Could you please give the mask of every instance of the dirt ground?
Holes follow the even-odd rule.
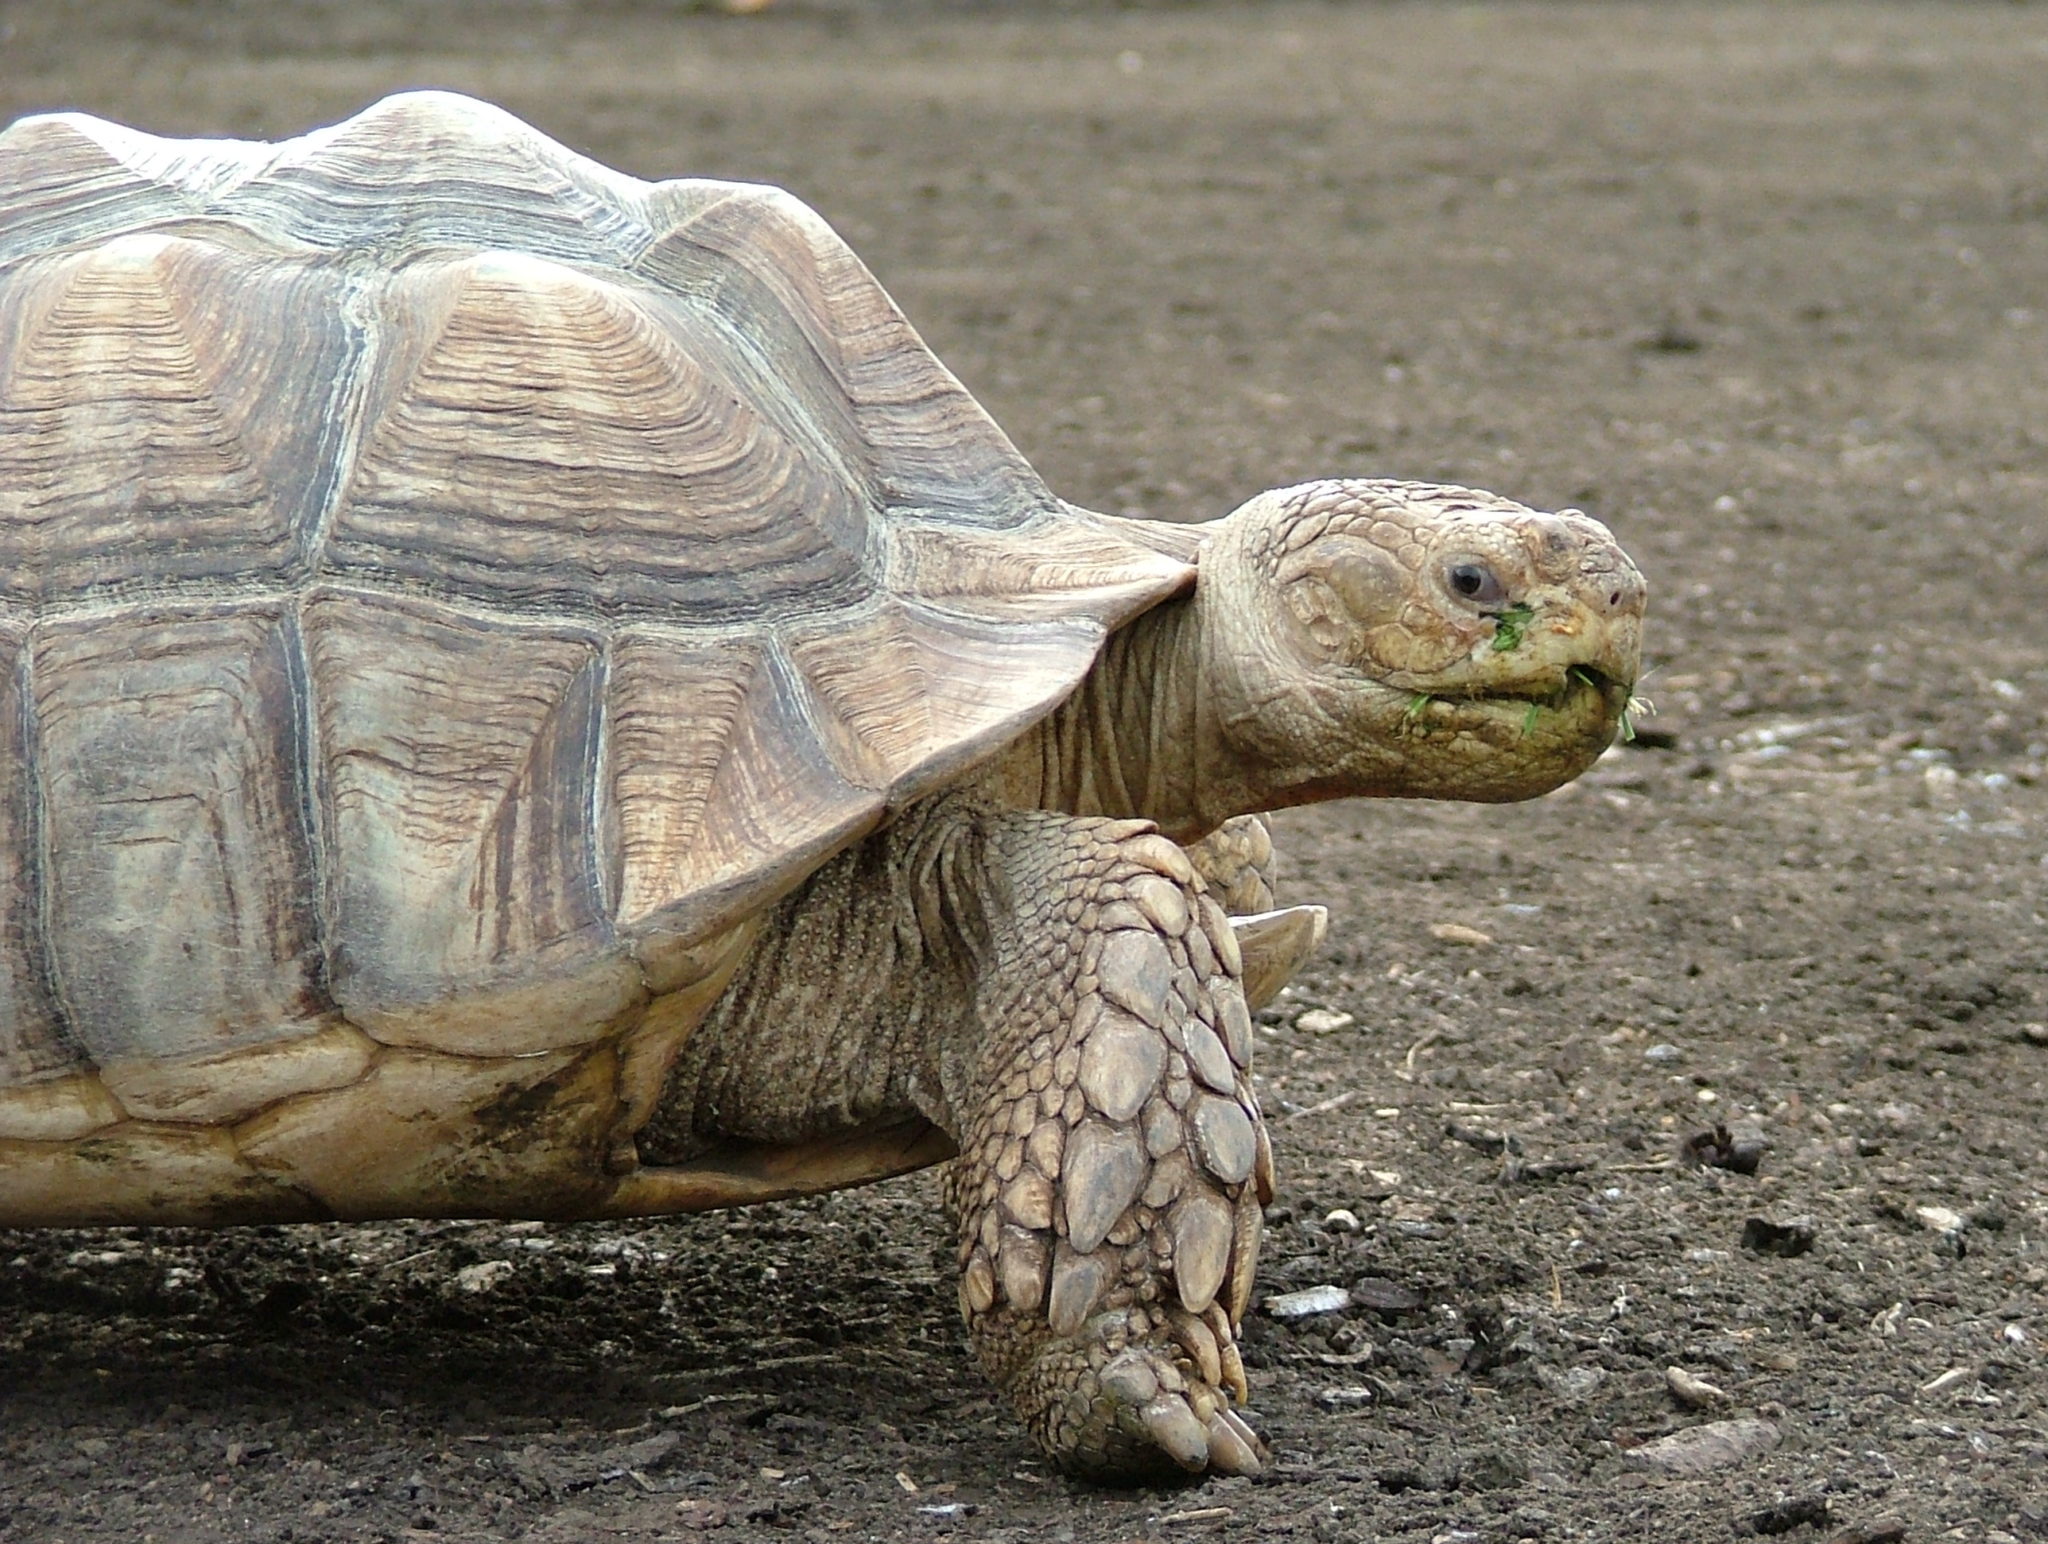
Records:
[[[1349,806],[1286,815],[1290,896],[1333,908],[1330,943],[1261,1030],[1262,1087],[1282,1165],[1260,1290],[1344,1289],[1336,1311],[1248,1322],[1255,1418],[1276,1455],[1267,1477],[1108,1493],[1054,1478],[966,1361],[932,1180],[645,1227],[462,1225],[0,1235],[0,1540],[819,1539],[1598,1541],[2048,1539],[2048,857],[2048,10],[2022,5],[781,6],[748,18],[643,3],[0,3],[0,115],[76,105],[163,132],[291,133],[409,84],[479,91],[627,170],[779,181],[831,217],[1063,495],[1171,519],[1219,514],[1259,487],[1337,471],[1470,481],[1607,519],[1651,577],[1654,720],[1578,785],[1525,807]],[[1739,1420],[1721,1468],[1675,1475],[1660,1437]],[[1691,1408],[1669,1386],[1671,1368],[1722,1391]]]

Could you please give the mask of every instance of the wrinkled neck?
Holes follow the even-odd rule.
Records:
[[[1176,840],[1194,840],[1238,810],[1217,808],[1220,743],[1206,675],[1197,598],[1165,602],[1114,633],[1074,694],[1007,752],[991,771],[991,790],[1006,803],[1084,815],[1151,819]]]

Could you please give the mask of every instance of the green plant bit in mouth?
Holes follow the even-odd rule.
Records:
[[[1655,715],[1656,708],[1649,698],[1631,694],[1626,702],[1619,721],[1619,738],[1624,743],[1634,742],[1636,736],[1634,722],[1636,718]],[[1606,683],[1598,673],[1586,666],[1576,665],[1568,669],[1567,678],[1598,690],[1603,689]]]
[[[1527,626],[1533,617],[1533,609],[1526,603],[1516,603],[1505,608],[1494,616],[1496,631],[1491,647],[1494,652],[1508,652],[1518,647],[1524,639]]]
[[[1653,702],[1648,698],[1631,695],[1620,717],[1620,736],[1624,743],[1633,742],[1636,737],[1634,721],[1637,717],[1653,716],[1656,710]]]
[[[1432,700],[1430,694],[1418,692],[1413,697],[1404,715],[1404,722],[1413,723],[1418,722],[1427,711]]]

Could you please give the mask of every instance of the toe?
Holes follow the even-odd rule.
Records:
[[[1236,1412],[1222,1409],[1211,1417],[1207,1427],[1207,1461],[1210,1468],[1224,1474],[1250,1476],[1262,1473],[1264,1466],[1262,1455],[1265,1446]]]
[[[1211,1434],[1195,1416],[1185,1399],[1178,1395],[1162,1395],[1146,1405],[1141,1413],[1142,1428],[1148,1439],[1176,1463],[1190,1472],[1199,1472],[1207,1466],[1211,1451]]]

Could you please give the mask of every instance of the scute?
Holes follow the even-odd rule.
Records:
[[[288,144],[163,140],[76,114],[22,120],[0,136],[0,823],[0,1091],[158,1058],[191,1065],[348,1019],[392,1055],[591,1060],[700,949],[788,891],[818,864],[1000,747],[1073,689],[1111,628],[1192,582],[1187,558],[1054,497],[819,216],[777,189],[699,180],[648,185],[586,161],[496,109],[449,94],[411,93]],[[326,1170],[286,1181],[319,1210],[378,1203]],[[266,1133],[330,1128],[288,1100],[264,1117]],[[394,1156],[387,1166],[418,1203],[429,1167]]]

